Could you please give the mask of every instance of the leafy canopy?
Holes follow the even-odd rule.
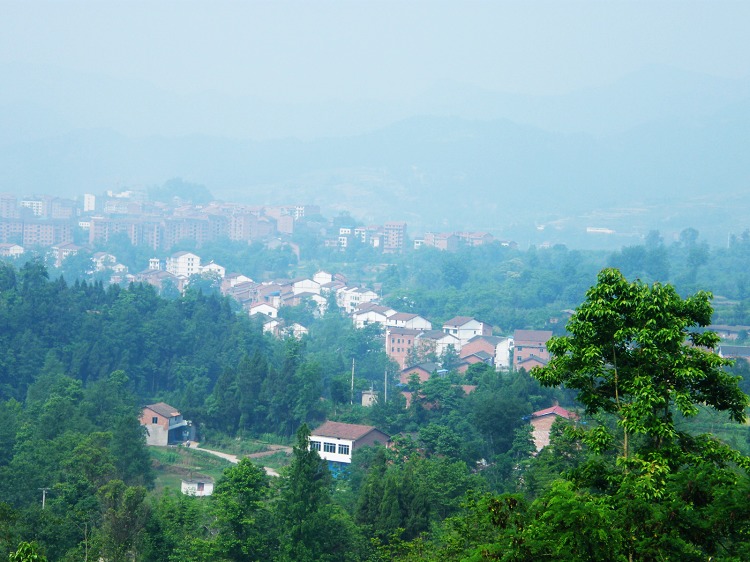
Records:
[[[683,299],[671,285],[628,282],[617,269],[604,269],[598,276],[598,283],[588,291],[586,300],[576,311],[567,326],[570,335],[553,338],[547,343],[553,357],[547,367],[535,369],[533,375],[545,386],[562,385],[578,391],[578,398],[588,415],[603,412],[615,414],[624,434],[623,456],[628,458],[628,435],[642,435],[651,451],[665,449],[679,437],[674,425],[673,414],[675,410],[686,416],[696,416],[700,403],[727,412],[733,421],[744,422],[748,398],[738,386],[738,378],[723,368],[732,363],[713,352],[720,339],[715,333],[702,329],[710,324],[712,311],[710,293],[702,291]]]

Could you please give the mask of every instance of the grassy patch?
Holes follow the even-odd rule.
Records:
[[[192,478],[209,478],[216,481],[220,478],[224,470],[232,464],[228,461],[207,453],[183,447],[149,447],[153,467],[156,478],[155,483],[155,493],[159,494],[168,489],[179,492],[181,480]]]
[[[282,468],[288,466],[291,461],[291,455],[283,451],[278,451],[278,452],[259,458],[251,459],[253,463],[262,466],[266,466],[278,471]]]
[[[241,456],[267,451],[271,449],[273,445],[289,445],[289,439],[284,438],[270,434],[264,434],[257,438],[242,438],[238,437],[234,438],[222,435],[213,435],[208,439],[202,442],[199,446],[212,449]]]

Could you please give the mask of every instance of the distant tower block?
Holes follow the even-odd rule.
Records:
[[[84,194],[83,204],[84,208],[84,213],[91,212],[95,212],[96,202],[96,196],[92,194]]]

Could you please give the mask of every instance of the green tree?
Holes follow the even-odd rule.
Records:
[[[258,560],[270,557],[271,534],[270,530],[270,517],[264,503],[269,491],[268,477],[262,468],[253,464],[249,459],[242,459],[237,465],[227,469],[217,484],[213,497],[219,533],[217,539],[221,554],[230,560]]]
[[[102,510],[102,522],[98,530],[97,541],[103,558],[113,562],[124,562],[128,560],[137,559],[145,527],[148,517],[148,509],[145,503],[146,489],[140,486],[130,487],[120,480],[112,480],[97,490]]]
[[[22,542],[19,546],[17,550],[9,555],[9,562],[47,562],[47,558],[42,554],[40,554],[38,546],[33,542],[30,543],[26,542]]]
[[[719,340],[715,333],[702,329],[711,322],[711,295],[703,291],[683,299],[672,286],[627,281],[619,271],[610,269],[600,272],[597,284],[588,291],[586,301],[578,308],[568,324],[569,336],[554,338],[547,344],[553,356],[549,364],[532,372],[544,385],[562,385],[578,391],[578,399],[590,416],[602,416],[600,423],[578,434],[590,451],[590,459],[574,470],[573,479],[580,491],[554,485],[544,501],[579,506],[580,510],[599,509],[600,499],[589,497],[584,490],[589,487],[605,492],[607,507],[614,515],[597,513],[603,527],[620,533],[626,558],[703,560],[720,552],[735,555],[742,546],[724,526],[705,527],[705,519],[731,517],[740,528],[747,528],[746,513],[728,511],[724,498],[747,483],[747,475],[737,471],[736,467],[750,468],[748,460],[711,436],[693,436],[676,428],[675,416],[694,417],[700,404],[726,413],[731,420],[744,423],[748,397],[740,390],[737,377],[724,370],[729,362],[713,352]],[[562,529],[554,519],[544,519],[551,524],[543,532],[566,541]],[[701,480],[714,482],[709,494],[696,494]],[[615,423],[605,423],[608,415]]]
[[[324,542],[325,538],[319,535],[324,507],[330,502],[330,490],[332,483],[332,478],[325,461],[309,446],[310,429],[304,424],[298,429],[296,442],[293,448],[293,459],[281,481],[281,502],[279,510],[283,527],[285,531],[282,537],[282,550],[290,560],[317,560],[325,549]]]
[[[356,560],[362,555],[362,540],[358,530],[348,514],[340,507],[332,503],[331,496],[332,477],[325,461],[321,459],[317,452],[309,448],[310,431],[304,423],[298,430],[291,464],[283,475],[280,484],[281,492],[277,510],[279,522],[280,554],[279,560],[301,562],[351,560]]]
[[[657,283],[651,286],[638,282],[628,282],[618,270],[606,269],[599,274],[597,283],[587,294],[587,299],[576,311],[568,323],[569,336],[555,337],[547,344],[553,357],[547,367],[535,369],[532,373],[544,386],[562,385],[576,390],[587,414],[606,412],[615,415],[622,430],[622,456],[633,469],[643,462],[654,462],[666,468],[670,459],[658,451],[666,451],[678,438],[674,423],[674,410],[687,417],[698,414],[697,404],[705,404],[721,411],[727,411],[733,421],[744,422],[748,398],[738,387],[738,379],[723,368],[732,363],[713,352],[720,339],[714,332],[700,330],[711,323],[711,294],[702,291],[683,300],[672,286]],[[642,448],[646,458],[638,451],[634,460],[629,441],[634,434],[644,436],[649,442]]]

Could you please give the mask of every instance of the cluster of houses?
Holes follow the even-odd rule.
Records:
[[[311,432],[309,440],[309,449],[317,452],[322,459],[327,461],[329,468],[336,476],[351,464],[354,452],[364,447],[379,445],[389,447],[392,441],[390,435],[373,426],[332,421],[326,421]],[[192,423],[184,419],[177,409],[163,402],[143,406],[140,421],[146,432],[147,446],[171,446],[189,443],[195,438]],[[578,420],[578,415],[555,404],[551,407],[533,413],[527,418],[532,426],[532,434],[537,452],[549,444],[552,424],[560,418],[574,422]],[[214,481],[206,477],[192,477],[181,481],[181,492],[186,495],[200,497],[213,495]]]
[[[449,319],[436,329],[429,320],[417,314],[400,312],[390,307],[378,304],[372,300],[358,306],[351,314],[355,326],[359,328],[372,324],[379,324],[385,330],[385,351],[402,369],[400,379],[405,385],[415,374],[422,382],[440,369],[446,358],[453,354],[454,363],[449,366],[459,372],[465,372],[472,364],[483,363],[493,366],[496,370],[525,369],[546,365],[550,358],[546,346],[553,333],[548,330],[516,330],[512,336],[495,336],[491,325],[472,317],[458,316]]]

